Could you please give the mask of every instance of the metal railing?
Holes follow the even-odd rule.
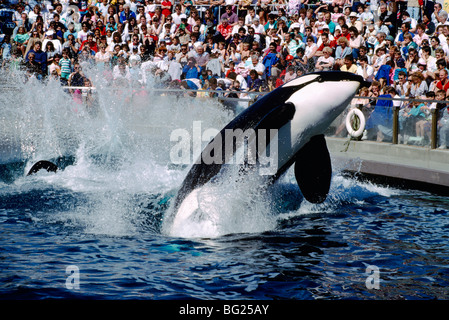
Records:
[[[226,6],[228,5],[224,4],[216,6],[208,4],[195,4],[191,6],[194,7],[200,16],[203,17],[203,13],[208,9],[212,7],[216,7],[218,11],[218,17],[213,17],[218,19],[218,21],[219,21],[222,14],[222,10],[225,11]],[[266,9],[270,12],[276,11],[278,7],[286,9],[288,8],[288,3],[283,4],[275,3],[271,3],[266,5]],[[241,9],[239,8],[241,7],[238,3],[230,6],[234,7],[233,8],[233,10],[238,16],[239,14]],[[253,3],[245,7],[250,7],[254,8],[256,15],[258,14],[259,8],[262,8],[256,4]],[[173,6],[173,7],[177,4],[181,4],[182,6],[182,2],[176,0]]]
[[[161,89],[155,88],[142,88],[150,93],[175,95],[179,97],[187,96],[192,92],[194,97],[201,93],[209,94],[213,93],[216,95],[203,97],[206,99],[216,99],[226,107],[236,113],[238,113],[252,104],[260,97],[270,92],[225,91],[227,90],[205,90],[183,89],[177,89],[165,88]],[[354,99],[359,99],[372,100],[370,104],[374,111],[379,100],[400,101],[402,105],[395,105],[391,106],[390,119],[392,125],[391,130],[392,133],[388,143],[399,144],[402,136],[402,143],[406,143],[405,139],[406,131],[401,129],[400,111],[404,108],[406,103],[414,103],[418,102],[425,103],[436,103],[449,105],[449,101],[445,101],[425,99],[394,98],[392,97],[375,97],[355,96]],[[433,149],[438,148],[438,136],[439,130],[438,125],[440,109],[430,109],[430,119],[429,123],[430,127],[429,141],[428,148]],[[61,89],[70,92],[70,90],[81,90],[82,92],[91,91],[95,91],[98,89],[94,87],[61,86]],[[336,126],[344,124],[346,115],[344,114],[336,120]],[[248,95],[244,98],[235,98],[226,96],[233,93]],[[356,107],[362,110],[362,107],[354,105],[349,105],[348,109]],[[0,90],[5,89],[10,90],[14,88],[7,87],[0,86]],[[361,137],[356,137],[352,140],[362,140]],[[335,133],[330,130],[327,134],[332,135]],[[236,104],[239,104],[241,108],[236,108]],[[131,89],[129,94],[133,94]]]
[[[395,105],[391,106],[391,118],[386,120],[391,120],[392,126],[391,131],[392,129],[391,142],[393,144],[399,144],[401,135],[403,144],[408,143],[405,139],[406,134],[405,129],[401,131],[400,121],[400,110],[406,107],[403,103],[414,103],[418,102],[427,104],[432,103],[442,104],[449,105],[449,101],[444,101],[428,99],[420,99],[398,98],[379,97],[375,97],[355,96],[354,99],[359,99],[372,100],[376,102],[376,106],[378,100],[401,101],[401,105]],[[438,146],[438,124],[440,112],[437,108],[430,110],[430,136],[429,143],[430,149],[436,149]],[[355,140],[361,140],[361,137],[356,137]],[[357,108],[362,109],[362,107],[356,106]],[[374,111],[376,107],[374,106]],[[350,107],[353,108],[354,106]]]
[[[175,89],[148,89],[149,92],[179,95],[184,95],[190,93],[194,93],[195,97],[199,93],[205,93],[209,94],[213,93],[217,94],[208,98],[216,99],[235,113],[242,111],[235,107],[237,103],[244,108],[248,107],[256,101],[260,97],[270,92],[258,92],[236,91],[214,90]],[[401,102],[401,105],[395,105],[391,106],[391,114],[392,129],[391,144],[399,144],[401,135],[403,136],[402,143],[407,143],[404,137],[406,133],[400,131],[400,109],[406,107],[404,104],[409,103],[414,103],[418,102],[423,103],[436,103],[449,105],[449,101],[445,101],[426,99],[394,98],[392,97],[373,97],[355,96],[354,99],[359,99],[372,100],[371,105],[377,105],[377,101],[381,100],[396,101]],[[430,148],[434,149],[438,148],[438,131],[439,109],[431,109],[430,113],[431,117],[430,126]],[[233,93],[248,95],[244,98],[235,98],[227,97],[227,95]],[[67,89],[95,90],[95,88],[89,87],[63,87]],[[355,138],[355,140],[360,140],[361,137]],[[374,106],[373,113],[376,106]]]

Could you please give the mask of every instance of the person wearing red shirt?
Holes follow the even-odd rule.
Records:
[[[229,63],[229,70],[227,71],[225,76],[228,77],[229,73],[234,72],[236,72],[235,67],[235,62],[231,61]]]
[[[153,32],[150,34],[147,33],[145,36],[144,34],[144,43],[147,39],[149,41],[148,45],[150,45],[152,43],[157,43],[159,39],[157,35]]]
[[[106,28],[103,24],[103,21],[100,19],[98,19],[96,23],[96,27],[95,28],[100,30],[100,34],[102,35],[106,35]]]
[[[335,50],[337,46],[337,42],[335,40],[331,40],[329,39],[329,35],[327,32],[323,32],[321,35],[321,44],[317,50],[316,55],[317,56],[322,56],[324,47],[329,47],[333,50]]]
[[[163,16],[168,17],[172,12],[172,5],[171,1],[167,0],[161,2],[162,15],[165,15]]]
[[[217,30],[225,39],[226,43],[232,35],[232,31],[233,27],[229,24],[228,25],[228,20],[229,19],[225,18],[223,20],[222,18],[221,24],[218,25]]]
[[[435,91],[442,90],[446,92],[447,93],[449,89],[449,85],[448,72],[446,69],[441,69],[439,72],[439,80],[436,81],[435,90]]]
[[[97,42],[94,39],[94,38],[93,34],[89,34],[87,37],[87,40],[83,41],[81,46],[79,50],[81,52],[84,48],[85,47],[89,47],[90,49],[96,53],[98,52]]]
[[[351,37],[349,32],[349,28],[348,25],[344,24],[341,27],[341,36],[343,36],[347,38],[348,40],[349,41]]]

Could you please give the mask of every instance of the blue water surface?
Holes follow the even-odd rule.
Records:
[[[0,299],[121,299],[163,300],[180,299],[257,300],[302,299],[307,300],[376,299],[449,299],[449,202],[446,197],[428,192],[380,186],[343,177],[335,166],[329,197],[322,205],[313,205],[304,201],[291,171],[266,190],[255,180],[233,176],[223,180],[225,184],[204,190],[199,201],[207,215],[199,215],[182,225],[177,231],[191,231],[199,225],[212,227],[206,232],[183,237],[178,233],[170,233],[171,206],[188,168],[188,164],[178,165],[172,160],[173,134],[180,131],[190,137],[199,132],[199,142],[188,141],[192,148],[201,150],[210,140],[208,129],[220,130],[236,116],[215,100],[151,93],[151,85],[148,91],[135,95],[133,90],[111,86],[103,81],[104,76],[93,73],[82,67],[95,84],[96,92],[90,105],[79,105],[55,80],[44,84],[33,80],[12,82],[0,95]],[[55,173],[40,172],[28,177],[27,172],[37,160],[52,160],[61,168]],[[240,186],[227,185],[227,180],[239,180]],[[191,165],[199,154],[190,154]]]
[[[160,194],[140,192],[126,194],[103,187],[76,190],[63,186],[57,178],[62,172],[0,183],[0,299],[9,299],[208,299],[445,299],[449,298],[449,248],[448,241],[449,219],[449,201],[444,197],[421,191],[392,189],[336,176],[332,181],[332,195],[324,205],[315,207],[304,202],[295,183],[278,183],[272,192],[278,195],[271,211],[278,221],[276,227],[268,231],[220,235],[214,238],[181,238],[168,236],[161,232],[161,222],[175,193]],[[79,271],[79,288],[73,288],[71,280],[70,265]],[[373,275],[377,277],[378,289],[367,286]],[[369,266],[377,268],[378,274],[371,273]]]

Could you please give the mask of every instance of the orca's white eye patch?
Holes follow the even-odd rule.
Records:
[[[283,87],[288,87],[299,86],[309,82],[313,81],[319,77],[319,75],[315,74],[309,74],[311,75],[307,75],[296,78],[290,81],[283,85]]]

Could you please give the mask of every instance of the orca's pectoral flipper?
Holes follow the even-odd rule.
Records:
[[[43,169],[44,169],[48,172],[56,172],[58,169],[57,165],[49,161],[43,160],[41,160],[34,164],[27,174],[28,176],[34,174]]]
[[[283,126],[289,121],[292,120],[296,111],[295,105],[293,103],[287,102],[275,108],[269,113],[255,126],[255,130],[264,129],[279,129]]]
[[[330,156],[327,147],[324,135],[318,135],[311,138],[309,142],[302,148],[298,152],[295,157],[295,176],[302,193],[306,200],[313,203],[321,203],[325,201],[329,192],[332,174],[332,169]]]
[[[262,149],[258,149],[257,157],[263,153],[267,154],[266,148],[268,147],[275,135],[272,135],[271,130],[279,130],[290,121],[292,120],[294,116],[296,111],[296,106],[292,103],[288,102],[283,104],[276,107],[259,122],[254,128],[256,132],[255,138],[257,139],[255,144],[259,148],[266,147]],[[288,141],[284,141],[284,143],[291,143]],[[263,136],[263,130],[265,130],[265,134]]]

